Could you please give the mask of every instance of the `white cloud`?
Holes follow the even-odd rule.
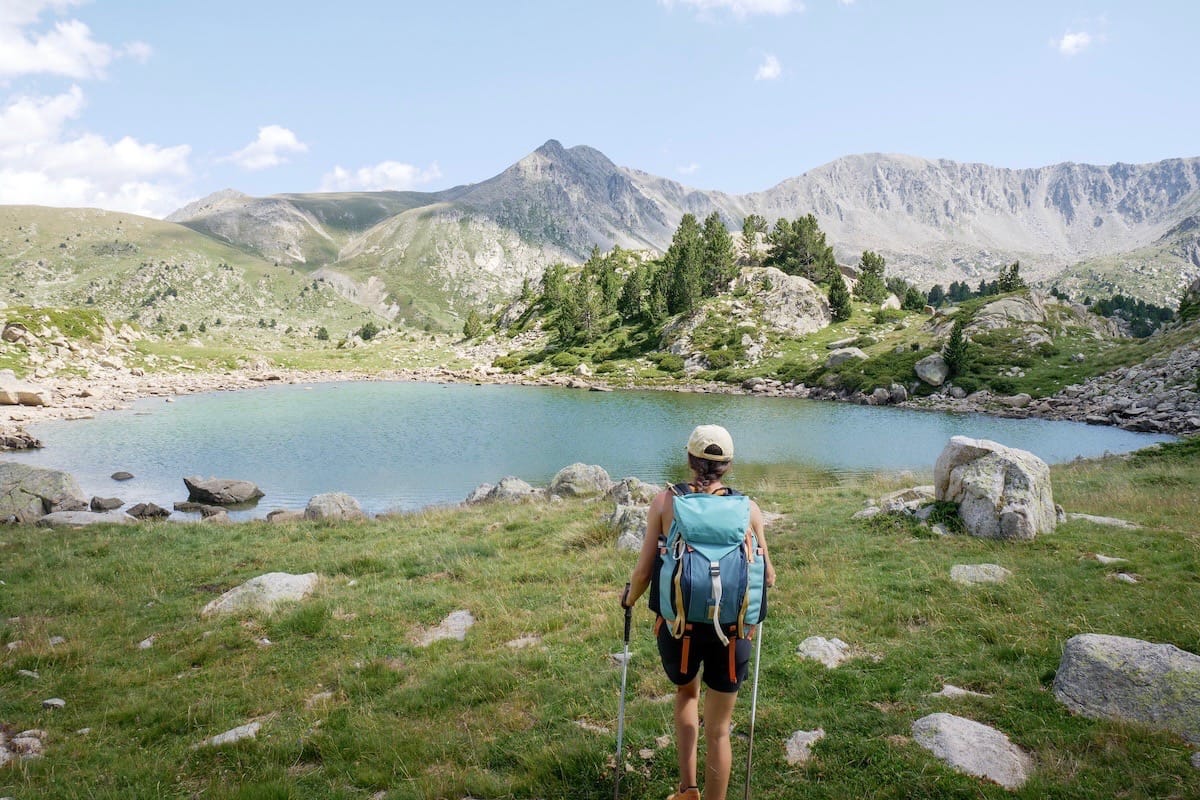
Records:
[[[375,165],[362,167],[352,172],[339,165],[323,176],[320,191],[365,191],[408,190],[435,180],[441,176],[439,167],[434,163],[423,169],[413,165],[392,161],[385,161]]]
[[[1060,53],[1066,56],[1073,56],[1078,54],[1089,47],[1095,41],[1092,35],[1087,32],[1082,31],[1078,32],[1069,32],[1056,42],[1056,46]]]
[[[717,10],[727,10],[739,18],[756,15],[770,15],[779,16],[804,11],[804,3],[799,0],[659,0],[662,4],[668,7],[679,5],[690,7],[701,12]]]
[[[782,67],[778,58],[772,54],[767,54],[757,70],[755,76],[755,81],[768,80],[774,80],[780,78],[782,71]]]
[[[839,5],[848,6],[855,4],[855,0],[838,0]]]
[[[244,169],[253,171],[281,165],[287,162],[287,154],[308,152],[307,145],[299,141],[295,134],[288,129],[277,125],[267,125],[259,129],[256,140],[240,150],[220,160],[233,162]]]
[[[50,29],[33,31],[28,29],[37,24],[46,10],[58,13],[78,4],[78,0],[3,0],[0,4],[0,79],[37,74],[49,74],[78,79],[102,77],[109,64],[118,57],[127,56],[143,61],[150,56],[150,46],[139,42],[129,43],[118,49],[95,39],[89,27],[77,19],[58,20]]]
[[[686,165],[677,167],[677,171],[681,174],[686,175],[691,175],[696,173],[700,168],[700,164],[693,162]]]
[[[182,183],[190,174],[190,146],[184,145],[169,147],[143,143],[127,136],[113,142],[93,133],[69,133],[67,125],[79,116],[84,106],[83,91],[76,85],[65,93],[47,97],[15,97],[0,109],[0,204],[33,204],[57,206],[94,206],[152,216],[163,216],[183,203]]]

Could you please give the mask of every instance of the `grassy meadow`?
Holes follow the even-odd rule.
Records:
[[[0,768],[0,798],[611,798],[620,672],[610,655],[621,650],[621,613],[616,600],[636,556],[617,552],[605,523],[608,502],[573,502],[439,509],[353,524],[159,524],[53,532],[29,528],[0,528],[0,722],[14,730],[46,729],[46,758]],[[763,642],[754,759],[754,798],[1187,798],[1200,796],[1200,771],[1189,764],[1191,749],[1178,737],[1130,725],[1072,717],[1049,689],[1066,638],[1087,631],[1138,637],[1200,653],[1200,439],[1145,455],[1054,467],[1054,498],[1070,511],[1124,517],[1143,526],[1134,532],[1075,520],[1029,544],[1005,544],[962,537],[941,538],[901,518],[850,521],[865,499],[903,485],[894,475],[851,484],[815,474],[800,495],[756,474],[740,484],[780,518],[767,528],[779,575]],[[665,797],[676,779],[669,684],[659,668],[644,604],[635,613],[626,720],[623,798]],[[954,773],[909,739],[911,722],[934,711],[948,711],[997,727],[1033,756],[1037,770],[1020,792]],[[270,614],[200,618],[202,606],[230,587],[270,571],[318,572],[324,580],[313,598]],[[798,643],[813,634],[850,642],[857,656],[833,671],[795,656]],[[962,587],[948,579],[952,564],[998,562],[1015,573],[1005,585]],[[419,634],[461,608],[478,619],[464,640],[417,646]],[[784,744],[794,731],[821,727],[828,733],[805,766],[788,766]],[[741,796],[749,705],[748,691],[736,710],[732,796]],[[263,723],[257,740],[194,750],[202,740],[253,720]],[[956,700],[929,696],[947,682],[991,696]],[[55,696],[67,701],[64,710],[44,711],[40,702]],[[1127,565],[1101,566],[1095,553],[1128,559]],[[1114,579],[1118,569],[1137,575],[1134,586]]]

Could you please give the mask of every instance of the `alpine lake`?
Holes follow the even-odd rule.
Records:
[[[1050,464],[1135,450],[1174,438],[1077,423],[930,412],[795,399],[664,391],[595,392],[522,386],[387,382],[342,382],[268,386],[260,389],[141,400],[128,409],[102,413],[92,420],[43,423],[29,428],[45,445],[42,450],[5,454],[5,458],[71,472],[87,495],[117,496],[129,503],[154,502],[166,508],[187,497],[183,476],[238,478],[255,482],[266,494],[256,505],[231,511],[232,518],[261,518],[274,508],[302,509],[312,495],[340,490],[356,497],[369,514],[459,503],[478,485],[512,475],[543,487],[561,467],[577,462],[602,465],[615,480],[629,475],[657,484],[684,478],[685,442],[693,426],[710,422],[728,427],[736,444],[736,466],[727,483],[752,490],[756,480],[796,487],[906,469],[927,476],[948,439],[955,434],[987,439],[1034,452]],[[126,470],[136,477],[120,484],[109,476]]]

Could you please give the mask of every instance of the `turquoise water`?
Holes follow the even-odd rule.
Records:
[[[238,516],[261,516],[273,508],[302,508],[313,494],[342,490],[357,497],[369,513],[459,502],[478,484],[513,475],[544,486],[558,469],[575,461],[601,465],[615,478],[632,475],[657,484],[678,475],[687,436],[696,423],[718,423],[732,431],[742,477],[768,474],[773,480],[802,481],[807,467],[847,475],[902,468],[928,472],[948,439],[955,434],[988,439],[1034,452],[1051,463],[1136,449],[1172,438],[1075,423],[1003,419],[790,399],[645,391],[598,393],[521,386],[366,382],[284,386],[138,402],[131,410],[105,412],[93,420],[41,424],[30,429],[46,444],[43,450],[4,457],[72,472],[88,495],[118,496],[131,504],[150,500],[166,507],[187,497],[181,478],[195,474],[252,480],[267,494],[256,507]],[[136,479],[119,484],[108,477],[118,469],[132,472]]]

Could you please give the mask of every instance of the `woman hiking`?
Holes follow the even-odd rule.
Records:
[[[664,672],[677,687],[674,711],[680,786],[667,800],[701,800],[697,779],[697,748],[700,724],[699,704],[701,679],[708,687],[704,700],[705,760],[704,800],[725,800],[731,764],[730,724],[739,689],[746,676],[751,650],[749,638],[726,637],[709,624],[679,625],[678,636],[660,614],[654,625]],[[686,445],[691,481],[673,486],[657,495],[650,506],[644,543],[620,605],[630,609],[651,584],[659,552],[660,538],[670,531],[674,517],[674,497],[691,494],[729,495],[738,494],[721,483],[732,464],[734,450],[731,435],[719,425],[696,426]],[[746,551],[764,560],[764,582],[767,587],[775,585],[775,571],[767,554],[761,509],[750,500],[749,529],[746,533]],[[751,532],[757,541],[757,549],[750,549]]]

